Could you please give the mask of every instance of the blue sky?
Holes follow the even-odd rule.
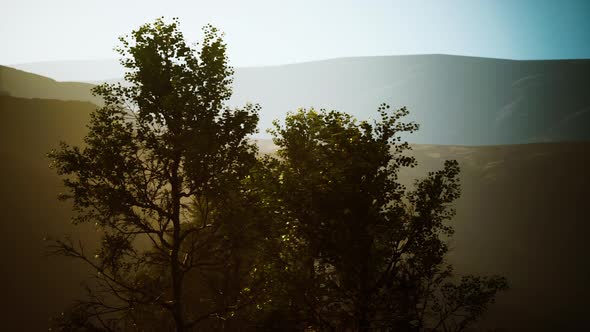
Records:
[[[42,61],[116,58],[117,54],[112,51],[118,37],[159,16],[179,17],[186,38],[192,42],[201,39],[200,27],[211,22],[226,33],[232,66],[270,65],[351,56],[439,53],[517,59],[590,58],[590,0],[413,0],[399,1],[363,0],[267,1],[211,0],[173,1],[156,0],[0,0],[0,38],[2,45],[0,64],[11,64]]]

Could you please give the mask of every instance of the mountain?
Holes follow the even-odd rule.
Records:
[[[478,145],[514,144],[541,142],[590,141],[590,60],[556,60],[520,61],[445,55],[409,55],[405,56],[390,56],[343,58],[269,67],[237,68],[234,81],[234,93],[229,105],[240,106],[247,102],[261,103],[262,108],[260,128],[263,135],[273,119],[283,119],[286,112],[302,107],[310,107],[334,109],[351,113],[362,120],[377,116],[376,109],[383,101],[394,107],[408,106],[412,119],[421,124],[421,131],[408,137],[411,142],[423,144]],[[86,81],[99,81],[105,78],[98,70],[87,72]],[[68,63],[62,63],[58,66],[63,71],[67,70]],[[36,68],[41,73],[43,65]]]
[[[590,143],[546,143],[502,146],[467,146],[413,145],[412,154],[419,160],[419,167],[402,172],[402,181],[409,185],[413,179],[440,168],[446,159],[457,159],[461,167],[462,197],[456,202],[457,216],[452,222],[456,229],[450,257],[458,273],[501,274],[510,278],[511,290],[501,294],[480,326],[499,327],[511,331],[534,330],[539,331],[582,330],[589,325],[590,309],[585,303],[590,296],[590,265],[585,257],[590,226],[586,207],[590,192]],[[87,102],[16,98],[0,95],[0,160],[1,187],[0,196],[0,229],[6,237],[0,243],[0,284],[5,286],[3,295],[6,305],[1,314],[3,327],[7,330],[46,331],[49,316],[60,314],[75,298],[83,295],[81,284],[89,271],[71,259],[45,256],[44,237],[71,233],[74,239],[82,238],[90,252],[99,235],[90,225],[72,226],[69,221],[72,215],[70,203],[58,202],[57,195],[64,189],[58,176],[50,169],[45,154],[61,140],[80,146],[92,110],[96,107]],[[258,140],[263,153],[271,153],[276,149],[270,140]]]
[[[94,87],[94,84],[74,82],[58,82],[52,79],[42,76],[26,72],[9,67],[4,66],[0,66],[0,95],[6,95],[24,98],[36,98],[51,99],[68,100],[89,101],[96,104],[101,104],[101,99],[93,96],[90,90]]]
[[[586,207],[590,192],[590,83],[590,60],[518,61],[435,55],[418,56],[349,58],[281,66],[237,69],[232,104],[241,105],[247,101],[261,102],[263,126],[300,106],[314,106],[348,111],[363,119],[368,118],[379,103],[385,101],[396,107],[407,104],[412,118],[422,124],[421,130],[407,139],[415,143],[413,153],[421,164],[402,173],[402,181],[411,185],[412,179],[442,167],[444,159],[457,159],[461,167],[462,196],[456,203],[457,215],[453,222],[456,229],[450,258],[459,273],[503,274],[509,278],[512,289],[501,295],[482,323],[482,327],[499,327],[511,331],[534,330],[540,331],[583,330],[589,325],[590,310],[586,304],[590,294],[590,265],[585,258],[587,235],[590,229]],[[5,286],[4,298],[8,308],[0,312],[2,327],[7,330],[46,331],[49,316],[56,315],[82,293],[81,283],[89,271],[70,259],[45,256],[45,235],[59,236],[66,232],[91,243],[100,236],[92,227],[70,225],[70,204],[56,201],[58,193],[64,190],[60,180],[49,167],[45,154],[61,140],[80,145],[90,113],[101,102],[89,93],[92,84],[62,82],[0,65],[0,201],[0,231],[7,236],[0,243],[0,284]],[[263,153],[272,153],[275,148],[270,140],[260,139],[258,143]],[[519,144],[546,141],[554,143]]]
[[[441,55],[413,56],[348,58],[264,68],[237,69],[232,104],[240,105],[247,101],[260,102],[263,108],[262,127],[268,127],[272,118],[282,118],[285,112],[301,106],[342,110],[364,119],[377,115],[375,109],[384,101],[394,107],[408,106],[410,118],[421,124],[421,131],[408,137],[412,142],[424,144],[477,145],[511,144],[553,141],[574,141],[590,139],[590,60],[560,61],[516,61]]]
[[[499,296],[480,326],[505,328],[510,331],[582,331],[590,327],[590,308],[586,304],[590,296],[590,264],[585,257],[588,247],[587,236],[590,232],[589,215],[586,207],[590,194],[590,143],[544,143],[536,144],[468,147],[464,146],[416,145],[413,152],[420,164],[418,168],[406,170],[401,176],[407,184],[411,179],[442,167],[444,160],[455,159],[460,163],[462,193],[455,206],[457,214],[453,221],[456,231],[451,243],[450,259],[458,273],[497,274],[506,276],[510,282],[511,289]]]
[[[73,299],[83,295],[81,284],[89,272],[81,265],[64,257],[48,257],[46,244],[42,239],[48,235],[59,236],[68,233],[90,242],[98,236],[88,227],[75,227],[70,223],[71,205],[58,202],[57,195],[65,189],[53,170],[49,169],[49,161],[45,156],[51,148],[57,148],[60,140],[79,145],[86,130],[85,125],[89,119],[89,114],[96,107],[87,102],[17,98],[0,95],[0,195],[0,233],[4,235],[0,245],[0,284],[2,288],[3,303],[0,318],[3,331],[47,331],[50,316],[57,316],[70,305]]]
[[[80,82],[97,81],[102,81],[124,77],[124,68],[114,59],[103,59],[101,60],[83,60],[49,61],[16,64],[8,66],[21,70],[52,78],[58,81],[76,81]]]

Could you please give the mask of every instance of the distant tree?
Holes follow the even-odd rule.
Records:
[[[224,316],[239,305],[239,292],[232,291],[220,296],[230,283],[235,290],[244,279],[234,275],[245,268],[236,267],[248,233],[236,226],[240,218],[248,215],[248,202],[252,200],[243,188],[243,182],[256,162],[256,148],[246,137],[256,131],[258,106],[248,105],[241,109],[230,110],[224,105],[231,94],[232,70],[228,65],[225,45],[219,32],[212,25],[204,28],[205,36],[199,50],[187,45],[175,19],[171,24],[158,19],[153,23],[143,25],[129,36],[120,38],[122,45],[118,50],[122,57],[121,64],[128,69],[125,78],[131,86],[102,84],[94,89],[94,93],[104,99],[105,105],[93,113],[83,148],[63,144],[49,154],[58,173],[64,176],[68,193],[61,198],[71,200],[76,214],[74,223],[94,223],[104,234],[97,253],[84,251],[84,244],[68,239],[57,240],[52,247],[54,252],[82,260],[97,272],[88,289],[88,297],[77,302],[69,314],[57,324],[62,330],[189,330],[205,319]],[[229,277],[224,286],[218,281]],[[212,278],[214,284],[205,284]]]
[[[348,114],[332,111],[301,110],[287,116],[284,126],[275,121],[274,142],[279,148],[276,157],[267,157],[266,164],[272,176],[267,176],[265,187],[273,202],[270,206],[275,212],[277,258],[258,271],[268,280],[267,290],[269,297],[261,321],[265,327],[288,329],[334,330],[461,331],[480,317],[499,291],[508,288],[503,277],[480,277],[468,276],[457,281],[445,259],[448,250],[447,240],[454,232],[448,222],[454,214],[451,204],[460,194],[458,179],[459,167],[457,161],[446,161],[442,170],[430,173],[426,178],[416,181],[414,190],[409,191],[397,181],[401,167],[413,167],[417,162],[403,153],[411,147],[401,141],[399,134],[418,130],[417,124],[399,122],[409,112],[404,108],[391,113],[387,104],[379,108],[380,122],[358,122]]]

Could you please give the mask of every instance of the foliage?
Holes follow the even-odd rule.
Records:
[[[93,223],[103,234],[97,251],[89,254],[83,245],[68,238],[54,242],[53,252],[82,260],[97,272],[87,286],[88,296],[73,305],[69,313],[56,321],[55,327],[62,331],[263,330],[358,330],[381,329],[407,331],[434,330],[463,330],[481,316],[498,291],[508,287],[504,278],[466,276],[457,281],[445,259],[453,229],[447,222],[453,217],[452,203],[459,197],[458,162],[447,160],[443,168],[416,182],[413,190],[408,190],[397,181],[400,168],[416,166],[415,159],[404,154],[411,147],[400,139],[400,133],[417,131],[417,124],[400,122],[409,112],[404,108],[391,112],[386,104],[379,108],[380,121],[359,122],[345,112],[304,110],[288,115],[283,126],[275,121],[274,142],[279,148],[276,156],[257,157],[257,148],[247,137],[256,131],[259,107],[252,104],[232,111],[224,105],[231,94],[231,68],[227,65],[226,46],[217,30],[208,25],[199,51],[187,45],[176,20],[168,24],[159,19],[122,38],[120,52],[130,86],[102,84],[93,91],[105,100],[105,105],[93,113],[84,147],[73,147],[64,143],[49,155],[69,191],[61,198],[72,200],[77,223]]]
[[[237,207],[242,197],[241,183],[256,162],[256,148],[246,137],[256,131],[258,106],[248,105],[241,109],[229,110],[223,104],[229,98],[232,70],[227,64],[226,47],[219,32],[213,26],[206,26],[204,39],[198,51],[186,45],[176,20],[168,24],[159,18],[153,23],[144,25],[125,38],[121,38],[122,46],[118,50],[123,57],[122,63],[128,70],[125,77],[130,86],[104,84],[95,88],[94,93],[105,99],[105,105],[93,113],[83,148],[69,146],[64,143],[49,155],[59,174],[66,176],[64,182],[70,192],[61,198],[72,200],[77,214],[74,223],[94,223],[102,231],[103,239],[99,250],[93,257],[84,251],[83,246],[67,240],[56,241],[54,252],[81,259],[97,271],[88,301],[76,307],[95,325],[112,328],[137,324],[142,311],[170,312],[171,322],[162,324],[173,325],[177,331],[185,330],[225,308],[214,301],[203,304],[191,302],[186,295],[192,292],[185,279],[195,270],[205,274],[210,270],[223,270],[231,253],[233,228],[228,230],[228,206]]]
[[[276,199],[276,222],[282,226],[277,237],[281,258],[269,265],[274,267],[272,299],[276,304],[268,308],[268,316],[301,317],[299,329],[309,326],[318,330],[352,328],[358,330],[385,328],[405,331],[447,327],[453,319],[454,325],[463,328],[480,316],[498,291],[506,288],[505,279],[498,277],[483,279],[467,277],[457,284],[452,282],[451,267],[443,260],[448,251],[447,240],[454,232],[448,221],[455,215],[451,205],[460,193],[458,179],[459,167],[456,161],[447,161],[442,170],[428,174],[426,178],[416,181],[414,191],[409,191],[397,181],[401,167],[413,167],[417,162],[403,153],[411,147],[401,141],[399,133],[417,131],[417,124],[399,122],[409,112],[404,108],[390,113],[386,104],[379,108],[381,119],[377,123],[358,122],[347,114],[334,111],[301,110],[287,117],[284,126],[275,121],[274,140],[279,148],[276,158],[269,158],[266,162],[276,181],[267,195]],[[456,319],[461,310],[468,314]]]

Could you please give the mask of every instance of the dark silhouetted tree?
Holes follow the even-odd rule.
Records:
[[[87,288],[88,296],[78,301],[55,326],[63,331],[83,331],[292,330],[330,330],[461,331],[478,319],[506,284],[504,277],[455,277],[445,259],[448,250],[447,241],[454,231],[448,222],[455,215],[451,205],[459,195],[459,167],[456,161],[447,161],[443,168],[416,182],[414,190],[408,190],[398,182],[399,169],[416,165],[414,158],[404,155],[410,145],[401,142],[400,134],[419,129],[416,124],[399,122],[408,113],[405,107],[392,113],[386,105],[381,106],[379,122],[358,122],[347,113],[304,110],[288,115],[283,126],[277,122],[273,133],[278,155],[258,158],[256,148],[247,137],[256,131],[259,107],[250,104],[241,109],[228,109],[225,104],[231,94],[232,70],[227,63],[226,46],[216,28],[204,27],[205,37],[198,50],[187,45],[176,20],[168,24],[160,18],[121,39],[122,64],[126,67],[128,86],[103,84],[93,90],[106,104],[93,113],[83,148],[64,144],[49,155],[69,191],[62,198],[71,200],[76,214],[75,223],[94,223],[103,234],[98,250],[89,253],[83,244],[67,238],[54,242],[53,252],[82,260],[96,272]]]
[[[377,123],[359,122],[346,113],[305,110],[287,116],[284,125],[275,122],[274,141],[278,147],[277,158],[268,157],[266,163],[274,183],[267,183],[268,196],[274,198],[275,222],[279,226],[275,235],[278,258],[267,266],[269,300],[263,321],[267,327],[324,330],[351,329],[355,331],[381,329],[396,331],[461,330],[480,317],[497,292],[507,287],[506,280],[500,277],[481,278],[469,276],[457,281],[453,277],[451,268],[444,260],[448,251],[447,240],[454,232],[448,222],[454,214],[451,204],[460,194],[458,179],[459,167],[456,161],[447,161],[442,170],[428,174],[426,178],[417,181],[411,192],[398,183],[398,172],[403,167],[413,167],[417,162],[403,153],[411,147],[401,142],[400,133],[417,131],[418,125],[399,122],[409,112],[404,108],[391,113],[387,104],[379,108],[381,119]]]
[[[119,49],[129,86],[103,84],[94,89],[94,93],[104,99],[105,105],[92,115],[84,147],[71,147],[64,143],[49,155],[57,172],[64,177],[68,193],[61,198],[71,200],[76,212],[75,223],[93,223],[102,231],[103,237],[98,252],[86,252],[82,243],[66,239],[57,241],[53,247],[54,252],[80,259],[97,271],[94,281],[88,288],[88,297],[79,301],[72,310],[72,314],[58,324],[64,330],[188,330],[203,320],[216,315],[222,317],[238,305],[238,294],[218,296],[224,286],[217,281],[235,277],[243,238],[248,235],[236,227],[238,215],[247,215],[247,196],[241,184],[256,161],[256,148],[246,137],[256,131],[258,106],[248,105],[241,109],[230,110],[224,105],[231,94],[232,70],[227,64],[226,46],[217,30],[211,26],[204,27],[204,39],[198,50],[186,44],[175,19],[169,24],[158,18],[154,23],[143,25],[129,36],[120,38],[122,45]],[[215,284],[207,285],[204,280],[215,279]],[[225,282],[233,285],[241,281],[232,279]]]

